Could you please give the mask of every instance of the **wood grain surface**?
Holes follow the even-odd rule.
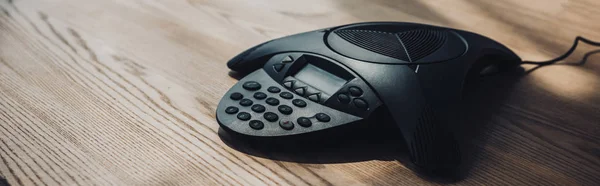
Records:
[[[344,144],[337,148],[294,153],[277,152],[241,145],[220,132],[214,112],[220,98],[237,80],[230,75],[225,62],[243,50],[264,41],[291,34],[342,24],[366,21],[407,21],[459,28],[480,33],[505,44],[526,60],[542,60],[560,55],[571,45],[575,36],[582,35],[594,40],[600,40],[600,0],[504,0],[500,1],[466,0],[398,1],[388,0],[186,0],[169,1],[149,0],[0,0],[0,176],[11,185],[436,185],[443,184],[474,185],[600,185],[600,55],[593,55],[596,49],[582,44],[573,55],[560,64],[538,68],[524,64],[522,71],[502,74],[483,79],[465,98],[468,108],[464,114],[480,127],[472,143],[475,147],[470,169],[464,178],[449,182],[415,173],[405,159],[406,152],[393,144],[367,143],[362,145]],[[586,64],[577,65],[587,53]]]

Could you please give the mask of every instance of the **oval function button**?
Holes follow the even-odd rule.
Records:
[[[312,123],[309,118],[305,117],[301,117],[297,119],[297,122],[300,126],[305,127],[309,127],[313,124]]]
[[[315,117],[318,121],[325,122],[329,122],[331,118],[326,114],[323,113],[319,113],[315,115]]]
[[[336,97],[338,97],[338,101],[342,103],[346,104],[350,103],[350,99],[351,100],[349,96],[346,94],[342,94],[344,93],[340,94]]]
[[[256,104],[252,106],[251,109],[251,110],[255,112],[260,113],[264,112],[266,109],[263,105],[257,104]]]
[[[234,114],[238,112],[239,110],[238,108],[233,106],[230,106],[226,108],[225,111],[227,114]]]
[[[253,104],[253,101],[249,99],[243,99],[238,103],[242,106],[249,106]]]
[[[357,97],[362,95],[363,93],[363,91],[359,88],[355,86],[353,86],[349,88],[348,91],[349,91],[351,95]]]
[[[364,100],[360,98],[354,99],[354,104],[357,108],[366,109],[368,108],[368,103]]]
[[[273,122],[278,120],[279,119],[277,114],[276,114],[272,112],[267,112],[263,115],[264,119],[266,119],[268,121]]]
[[[273,93],[278,93],[282,90],[280,88],[273,86],[272,86],[268,88],[267,91]]]
[[[270,105],[275,106],[279,104],[280,103],[278,99],[276,98],[270,97],[266,99],[265,102]]]
[[[240,112],[239,114],[238,112],[237,118],[244,121],[250,120],[251,116],[249,113],[245,112]]]
[[[252,96],[256,99],[261,100],[266,98],[267,96],[268,95],[262,92],[257,92]]]
[[[259,130],[263,129],[264,127],[264,123],[262,121],[256,120],[251,120],[249,123],[249,125],[252,129]]]
[[[235,92],[230,95],[230,99],[235,100],[239,100],[243,98],[244,97],[241,93],[237,92]]]
[[[300,99],[295,99],[293,100],[292,101],[293,105],[298,106],[296,107],[300,107],[302,108],[307,106],[307,103],[304,101]]]
[[[252,91],[259,90],[261,88],[261,84],[255,81],[247,81],[249,82],[245,82],[242,86],[244,89]]]
[[[279,112],[281,112],[283,114],[288,115],[292,113],[293,111],[294,110],[290,107],[286,105],[280,105],[278,108]]]
[[[294,125],[292,121],[283,120],[279,122],[280,127],[286,130],[292,130],[294,127]]]
[[[283,92],[279,94],[280,96],[281,97],[285,99],[291,99],[293,98],[293,94],[289,92]]]

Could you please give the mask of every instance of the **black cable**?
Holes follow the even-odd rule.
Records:
[[[600,42],[595,42],[585,38],[581,36],[577,36],[573,44],[569,50],[567,52],[560,56],[556,58],[546,61],[523,61],[522,64],[531,64],[540,65],[540,66],[553,64],[566,58],[573,53],[577,46],[579,42],[580,41],[581,41],[590,45],[595,46],[600,46]]]

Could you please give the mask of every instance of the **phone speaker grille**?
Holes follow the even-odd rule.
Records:
[[[410,61],[402,45],[395,34],[391,33],[375,31],[367,30],[339,30],[334,32],[343,39],[350,43],[362,48],[378,54],[397,59],[405,61]]]
[[[410,30],[412,31],[401,32],[397,34],[399,39],[401,40],[412,61],[417,61],[431,54],[440,48],[444,43],[446,39],[446,32],[437,30]]]
[[[433,53],[441,47],[446,40],[447,32],[440,30],[428,30],[420,29],[394,33],[370,30],[361,30],[348,29],[334,31],[338,36],[350,43],[369,51],[389,57],[410,62],[417,61]]]

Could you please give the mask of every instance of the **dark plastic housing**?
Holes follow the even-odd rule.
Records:
[[[462,123],[460,109],[462,90],[466,78],[472,74],[477,74],[492,65],[504,69],[518,65],[521,60],[516,54],[501,44],[483,36],[465,31],[422,24],[382,22],[380,23],[359,23],[303,33],[273,40],[251,48],[235,57],[226,64],[234,71],[253,73],[243,79],[224,96],[217,110],[217,118],[222,127],[230,131],[248,136],[259,136],[271,138],[308,135],[321,131],[332,130],[364,120],[381,112],[398,126],[399,132],[406,142],[413,163],[427,170],[452,170],[461,163],[461,131],[456,127]],[[260,131],[249,129],[246,123],[235,119],[233,115],[225,114],[224,109],[233,102],[228,97],[232,91],[242,91],[239,84],[251,80],[280,87],[309,102],[310,109],[298,109],[300,116],[313,116],[318,112],[331,114],[331,121],[314,124],[310,127],[297,126],[293,129],[286,130],[275,127]],[[293,79],[293,75],[306,66],[307,62],[347,81],[336,93],[324,95],[320,100],[311,102],[309,97],[296,92],[289,82],[294,81],[310,90],[318,91],[318,85],[306,83]],[[359,87],[363,93],[358,97],[350,96],[350,87]],[[294,58],[293,62],[286,62],[287,57]]]

